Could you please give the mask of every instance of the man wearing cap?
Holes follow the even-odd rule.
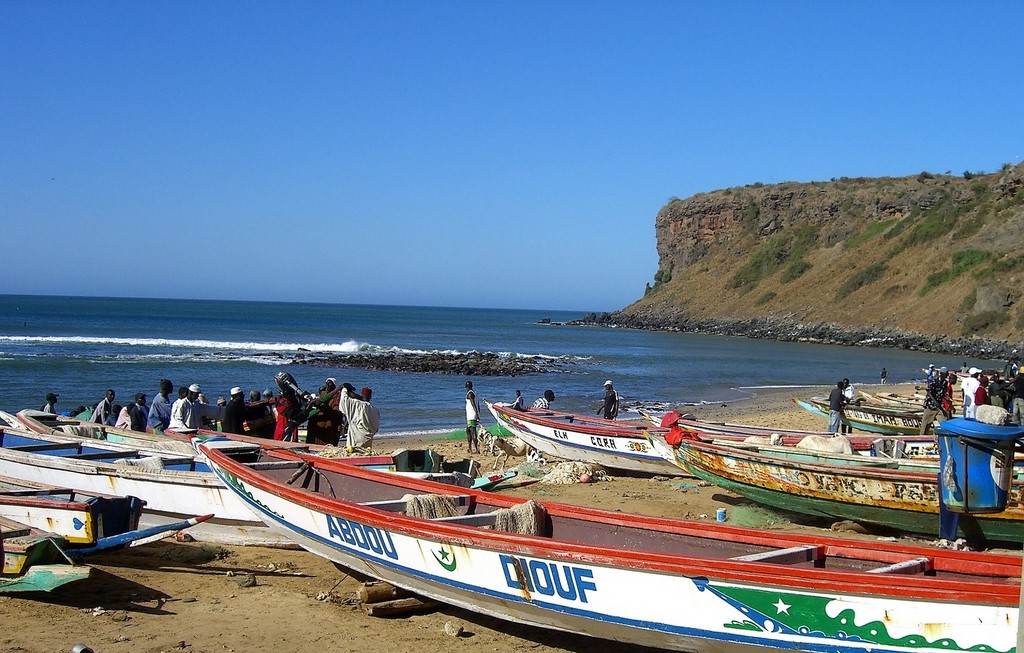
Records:
[[[52,393],[46,393],[46,402],[40,411],[47,413],[56,414],[56,409],[55,405],[60,394]]]
[[[613,420],[616,418],[619,410],[619,397],[617,393],[613,388],[613,384],[611,380],[606,380],[604,384],[604,392],[605,392],[601,406],[598,410],[597,414],[603,414],[604,419]]]
[[[966,418],[974,419],[976,410],[975,401],[975,394],[977,390],[981,385],[979,377],[981,373],[980,369],[976,367],[971,367],[968,371],[969,376],[961,379],[961,389],[963,393],[963,403],[964,409],[963,416]]]
[[[944,402],[947,386],[946,380],[947,370],[944,366],[932,373],[926,389],[923,407],[924,405],[920,435],[925,435],[931,427],[933,422],[941,415],[947,419],[951,416],[944,414]]]
[[[244,434],[244,425],[243,427],[245,408],[244,393],[241,387],[235,386],[230,389],[230,399],[224,408],[224,415],[222,423],[222,430],[227,433],[240,434]]]
[[[202,388],[197,384],[193,383],[187,388],[187,393],[176,402],[172,408],[170,428],[176,430],[197,430],[203,427],[203,418],[216,419],[222,419],[224,407],[200,403],[198,399]]]

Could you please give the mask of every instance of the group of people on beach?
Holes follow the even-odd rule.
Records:
[[[923,402],[923,411],[920,434],[924,436],[936,420],[948,419],[954,416],[954,399],[959,391],[963,417],[972,419],[976,417],[978,407],[984,405],[998,406],[1007,412],[1007,422],[1016,425],[1024,425],[1024,370],[1015,360],[1011,360],[1002,372],[995,369],[983,370],[977,367],[969,367],[965,361],[959,372],[943,366],[928,365],[926,377],[927,385]],[[857,402],[849,378],[838,381],[829,396],[829,431],[833,433],[848,432],[849,426],[841,422],[844,406]]]
[[[467,423],[466,427],[467,447],[469,452],[480,453],[479,439],[480,410],[477,396],[474,390],[472,381],[466,381],[465,386],[467,392],[465,401],[466,417]],[[597,414],[602,416],[606,419],[613,420],[618,416],[620,404],[620,395],[615,391],[612,380],[606,380],[603,386],[604,394],[600,405],[597,410]],[[546,389],[533,403],[534,408],[542,410],[548,410],[551,402],[555,400],[555,393],[550,389]],[[515,392],[515,399],[508,407],[513,410],[526,410],[522,394],[518,388]]]
[[[208,429],[242,435],[252,435],[250,425],[262,419],[274,423],[273,439],[285,441],[298,441],[300,425],[307,424],[305,442],[338,446],[344,436],[347,450],[368,449],[380,426],[380,410],[371,403],[372,389],[364,386],[359,392],[349,383],[338,385],[333,377],[328,377],[316,395],[302,392],[286,372],[275,377],[280,392],[276,395],[270,390],[251,390],[248,394],[239,386],[230,388],[228,400],[220,396],[213,405],[207,401],[198,382],[179,387],[176,399],[172,399],[174,385],[169,379],[161,379],[158,384],[159,390],[150,404],[145,393],[135,393],[133,403],[122,406],[116,402],[117,392],[109,388],[93,408],[82,406],[62,413],[57,407],[59,393],[47,393],[41,411],[53,414],[60,414],[93,423],[140,432],[189,431]]]

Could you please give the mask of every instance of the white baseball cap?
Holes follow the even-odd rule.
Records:
[[[614,385],[610,379],[608,380],[606,380],[603,385],[606,386]]]
[[[199,393],[201,390],[199,384],[191,384],[188,389],[191,392]]]
[[[969,374],[972,376],[981,373],[980,369],[976,367],[971,367],[969,370]]]
[[[242,388],[237,386],[233,387],[232,387],[230,391],[230,395],[242,394],[243,392]]]

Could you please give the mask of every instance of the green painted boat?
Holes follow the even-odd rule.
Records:
[[[53,534],[49,534],[0,517],[0,552],[3,564],[0,573],[0,593],[30,591],[50,591],[64,584],[89,577],[91,568],[86,565],[77,564],[62,550],[63,539]]]

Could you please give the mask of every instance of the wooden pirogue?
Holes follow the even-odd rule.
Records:
[[[862,541],[825,536],[772,533],[720,524],[659,518],[532,501],[412,479],[283,450],[232,450],[201,444],[217,477],[265,521],[286,531],[302,547],[356,571],[424,596],[480,613],[522,623],[666,649],[718,653],[791,650],[842,653],[985,651],[1015,651],[1021,566],[1020,556],[927,549],[890,542]]]

